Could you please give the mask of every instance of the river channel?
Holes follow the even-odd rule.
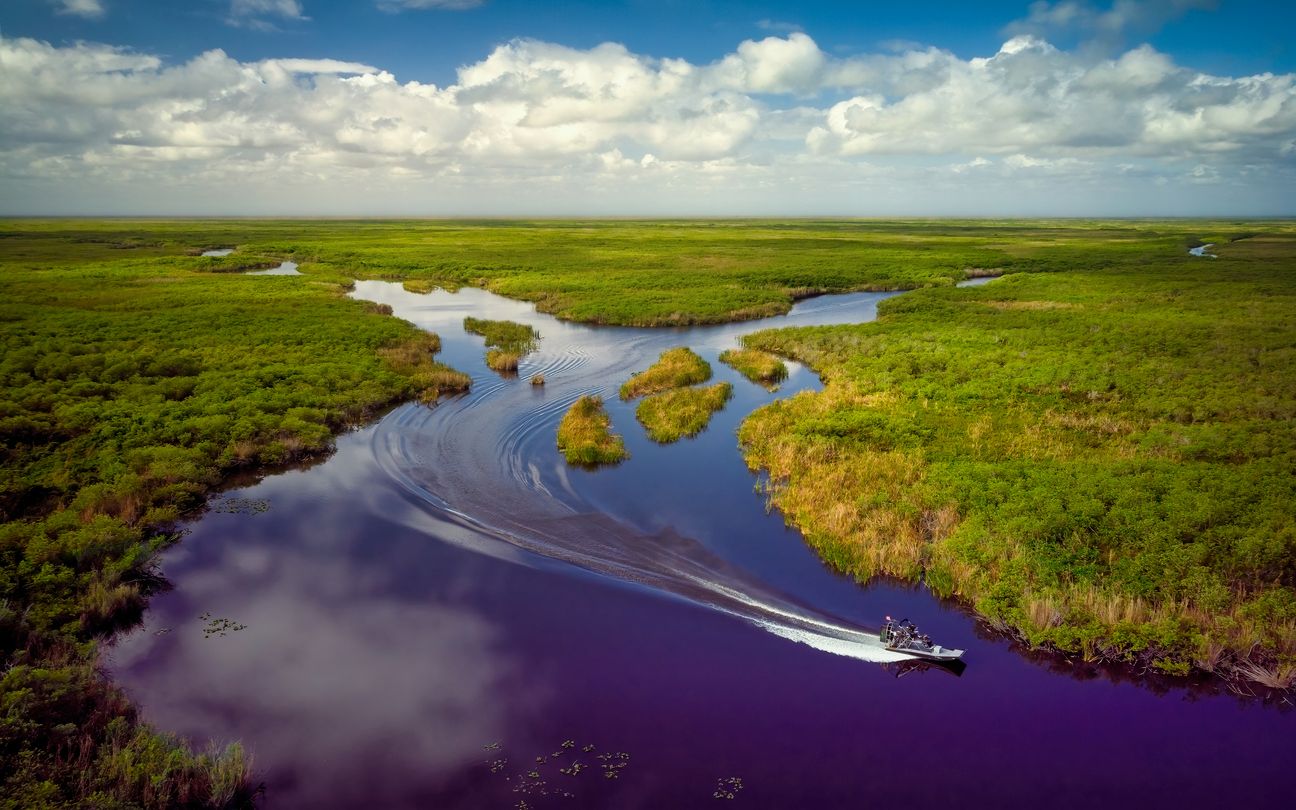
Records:
[[[755,407],[821,386],[811,371],[796,365],[777,392],[765,391],[716,360],[755,328],[870,321],[887,292],[829,296],[802,301],[786,316],[755,322],[677,329],[594,327],[557,321],[525,304],[473,289],[417,295],[387,282],[366,281],[352,293],[442,336],[441,360],[473,376],[472,391],[431,407],[406,403],[367,427],[339,437],[332,457],[223,494],[160,563],[171,589],[152,598],[142,626],[119,639],[107,656],[111,672],[156,726],[199,740],[242,740],[266,782],[266,807],[611,808],[705,807],[720,801],[761,808],[856,807],[895,802],[910,807],[1189,807],[1271,801],[1288,777],[1296,726],[1287,707],[1067,666],[1024,654],[919,587],[877,582],[865,587],[830,571],[765,502],[737,447],[736,427]],[[653,444],[615,393],[621,382],[672,346],[693,347],[735,394],[702,435],[670,445]],[[570,403],[587,392],[602,395],[632,457],[618,466],[589,471],[566,466],[554,446],[555,426]],[[913,619],[942,644],[967,650],[962,675],[914,666],[872,641],[887,613]],[[467,315],[529,322],[542,337],[513,378],[485,367],[482,339],[461,329]],[[279,275],[255,283],[295,284],[303,279]]]

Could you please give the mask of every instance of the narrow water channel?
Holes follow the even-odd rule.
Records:
[[[854,807],[893,800],[911,806],[1177,807],[1263,799],[1286,774],[1296,726],[1284,708],[1052,668],[979,633],[971,618],[913,586],[856,583],[830,572],[765,503],[738,452],[735,431],[745,415],[768,401],[819,387],[814,375],[798,365],[778,392],[767,392],[716,361],[718,353],[758,327],[868,321],[886,294],[828,296],[799,303],[790,315],[766,321],[672,330],[595,327],[564,323],[479,289],[417,295],[385,282],[359,282],[354,293],[442,336],[444,361],[473,375],[472,393],[430,407],[406,404],[365,429],[341,437],[333,457],[225,495],[161,561],[173,589],[153,599],[144,624],[110,651],[111,670],[157,726],[199,739],[243,740],[267,778],[267,807],[700,807],[729,796],[748,807]],[[663,447],[650,441],[615,391],[625,378],[677,344],[696,349],[736,394],[701,436]],[[601,393],[632,457],[616,467],[587,471],[565,466],[554,445],[555,425],[568,405],[583,393]],[[968,649],[964,675],[913,668],[867,641],[885,613],[913,618],[943,644]],[[486,369],[481,338],[462,332],[465,315],[530,322],[543,338],[512,379]]]

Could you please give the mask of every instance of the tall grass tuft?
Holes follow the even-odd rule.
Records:
[[[789,375],[786,364],[776,356],[769,353],[751,349],[731,349],[720,353],[719,361],[732,367],[753,382],[772,390]]]
[[[1284,663],[1269,667],[1247,660],[1243,660],[1234,665],[1234,670],[1246,679],[1260,684],[1271,689],[1286,690],[1296,686],[1296,663]]]
[[[581,466],[593,466],[618,463],[629,456],[620,435],[610,432],[610,419],[606,412],[601,397],[586,395],[577,400],[568,410],[560,422],[557,433],[557,446],[569,463]]]
[[[393,369],[411,379],[423,402],[435,402],[441,395],[466,392],[471,387],[471,377],[434,360],[433,355],[441,350],[440,338],[435,333],[421,332],[408,340],[391,347],[380,349],[379,354]]]
[[[520,360],[520,356],[518,353],[500,349],[489,349],[486,355],[486,363],[489,368],[498,372],[516,373]]]
[[[181,807],[218,809],[251,808],[259,789],[254,783],[250,760],[238,744],[219,747],[213,744],[196,756],[189,753],[183,741],[173,736],[158,733],[141,726],[131,727],[119,718],[108,723],[106,744],[100,747],[92,764],[83,774],[83,791],[89,795],[113,796],[148,810]]]
[[[656,362],[645,371],[636,374],[620,387],[620,396],[622,400],[628,400],[636,397],[705,382],[711,377],[712,372],[709,363],[687,347],[678,347],[664,351]]]
[[[532,327],[527,325],[505,320],[494,320],[480,319],[469,316],[464,319],[464,328],[466,332],[483,336],[488,349],[485,360],[488,367],[504,375],[516,374],[521,357],[535,350],[539,339],[539,333]]]
[[[694,436],[706,428],[713,414],[723,408],[732,395],[732,386],[727,382],[705,387],[695,387],[683,388],[652,395],[644,399],[636,409],[636,416],[646,429],[651,439],[659,443],[672,443],[685,436]]]

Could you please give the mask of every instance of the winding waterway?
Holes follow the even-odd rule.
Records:
[[[520,303],[474,289],[418,295],[386,282],[359,282],[354,293],[442,336],[444,361],[473,375],[473,392],[432,407],[404,404],[370,427],[339,437],[336,455],[226,494],[161,561],[173,589],[152,599],[144,624],[110,651],[110,668],[154,724],[198,739],[243,740],[267,781],[269,807],[696,807],[732,796],[749,807],[857,807],[883,801],[915,806],[1184,807],[1271,799],[1287,775],[1296,726],[1282,707],[1055,667],[1020,654],[920,588],[876,582],[866,588],[830,572],[764,502],[737,449],[735,432],[743,417],[764,403],[820,386],[813,374],[797,365],[777,393],[753,385],[715,359],[744,333],[764,327],[867,321],[887,294],[865,293],[804,300],[787,316],[760,322],[680,329],[599,328],[560,322]],[[651,443],[615,390],[625,378],[677,344],[693,347],[736,394],[701,436],[666,446]],[[565,466],[553,445],[556,425],[567,405],[586,392],[602,394],[632,457],[617,467],[588,471]],[[945,645],[966,648],[969,667],[960,677],[897,660],[870,635],[886,612],[911,617]],[[542,335],[539,351],[524,358],[516,378],[504,378],[485,368],[481,339],[461,330],[465,315],[530,322]]]

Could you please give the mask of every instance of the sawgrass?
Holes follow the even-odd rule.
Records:
[[[625,401],[641,396],[704,382],[710,379],[712,373],[709,363],[687,347],[678,347],[664,351],[656,362],[646,370],[633,375],[620,387],[620,398]]]
[[[686,436],[693,436],[705,429],[714,413],[722,409],[732,395],[732,386],[727,381],[710,386],[681,388],[648,396],[640,402],[636,409],[636,416],[654,441],[665,444],[674,442]]]
[[[245,759],[234,749],[208,759],[140,724],[128,702],[94,672],[96,642],[137,615],[150,591],[149,560],[175,536],[169,530],[231,472],[326,452],[332,435],[398,401],[466,389],[468,378],[436,362],[435,338],[341,296],[356,277],[396,280],[417,291],[473,285],[525,300],[561,318],[597,324],[670,325],[747,319],[785,312],[797,298],[824,292],[931,287],[884,303],[877,324],[761,333],[747,345],[811,363],[828,381],[822,395],[801,395],[756,413],[741,430],[750,464],[771,471],[771,498],[830,563],[863,579],[882,572],[923,579],[938,592],[966,599],[992,624],[1029,640],[1093,657],[1141,661],[1173,673],[1197,668],[1289,686],[1296,657],[1294,470],[1294,230],[1290,223],[1162,221],[824,221],[526,222],[13,220],[0,222],[0,713],[0,795],[15,806],[146,806],[237,806],[251,796]],[[626,457],[600,402],[581,405],[574,463]],[[238,273],[292,259],[305,276],[248,278]],[[1016,273],[982,288],[951,289],[963,277]],[[706,381],[704,375],[663,375],[662,390]],[[1187,257],[1188,246],[1215,243],[1218,260]],[[223,260],[193,255],[214,245],[239,248]]]
[[[0,792],[8,806],[227,807],[247,805],[254,791],[247,761],[239,748],[193,753],[184,742],[156,734],[140,721],[129,703],[94,671],[99,640],[137,620],[156,579],[149,566],[157,551],[176,539],[175,522],[200,507],[209,492],[235,471],[280,464],[329,451],[334,433],[370,419],[394,402],[467,388],[468,378],[434,361],[438,338],[344,295],[344,279],[259,278],[207,272],[208,258],[164,254],[145,240],[120,240],[129,247],[46,245],[41,256],[28,255],[22,240],[0,239],[0,651]]]
[[[569,464],[589,467],[617,463],[629,457],[621,436],[610,431],[610,422],[601,397],[587,395],[579,398],[564,415],[557,430],[557,446]]]
[[[464,331],[485,337],[488,350],[486,354],[486,364],[490,369],[506,374],[516,373],[521,357],[535,349],[539,336],[534,328],[523,324],[505,320],[492,320],[480,319],[469,316],[464,319]]]
[[[881,574],[925,580],[936,592],[963,598],[993,624],[1028,641],[1093,658],[1132,661],[1175,674],[1201,668],[1232,676],[1288,683],[1296,657],[1296,259],[1296,228],[1276,224],[1267,235],[1232,242],[1215,236],[1220,259],[1189,258],[1182,251],[1154,252],[1103,268],[1056,274],[1016,274],[974,289],[931,289],[885,301],[877,323],[764,331],[747,337],[747,346],[809,362],[827,381],[821,394],[803,394],[758,410],[739,433],[750,465],[771,473],[770,499],[828,561],[863,580]]]
[[[719,360],[738,371],[751,381],[770,389],[776,388],[788,375],[787,365],[775,355],[751,349],[730,349],[719,354]]]

